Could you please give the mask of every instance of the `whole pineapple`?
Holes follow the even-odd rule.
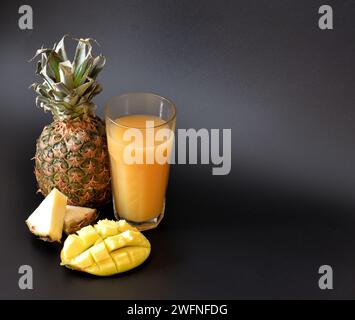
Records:
[[[91,39],[74,39],[78,42],[73,61],[68,60],[64,43],[65,35],[59,43],[54,45],[54,49],[38,49],[34,58],[40,56],[37,66],[36,74],[42,78],[44,82],[32,84],[32,88],[39,94],[36,99],[36,104],[46,112],[51,111],[54,121],[44,128],[37,142],[35,158],[35,173],[40,192],[45,196],[55,187],[68,197],[68,204],[80,206],[95,207],[105,204],[110,198],[111,193],[110,184],[109,162],[104,122],[94,114],[95,106],[91,101],[93,97],[102,91],[101,85],[95,80],[105,63],[105,57],[101,55],[94,57],[92,53]]]

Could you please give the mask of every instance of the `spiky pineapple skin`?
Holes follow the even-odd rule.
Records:
[[[67,120],[56,120],[45,127],[37,141],[35,159],[35,174],[40,192],[45,196],[55,187],[68,197],[68,204],[73,205],[90,207],[94,208],[103,205],[109,201],[111,196],[109,161],[105,129],[104,123],[99,117],[90,115],[84,115],[83,117]]]

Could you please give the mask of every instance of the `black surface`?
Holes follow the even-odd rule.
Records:
[[[321,31],[318,27],[318,9],[325,1],[272,0],[268,1],[150,1],[27,1],[34,9],[34,31],[20,31],[17,26],[19,1],[0,2],[1,54],[1,102],[0,133],[2,182],[0,191],[2,220],[0,224],[1,298],[113,298],[124,299],[147,298],[355,298],[355,143],[355,76],[355,1],[327,1],[334,9],[334,31]],[[34,107],[34,93],[26,89],[34,80],[35,65],[26,62],[42,43],[49,46],[65,33],[98,39],[109,61],[101,77],[105,92],[96,98],[102,116],[102,106],[108,98],[126,91],[152,91],[171,98],[178,105],[178,128],[232,128],[232,170],[229,176],[212,176],[210,166],[179,165],[172,168],[167,200],[166,216],[158,229],[146,233],[152,244],[153,251],[148,261],[141,267],[129,273],[105,279],[82,275],[59,266],[59,247],[33,239],[23,221],[43,199],[36,193],[32,158],[35,148],[35,140],[51,118]],[[18,287],[18,267],[27,263],[34,268],[34,291],[21,291]],[[334,272],[334,291],[321,291],[318,287],[318,267],[324,264],[332,265]],[[105,214],[113,215],[109,205]]]

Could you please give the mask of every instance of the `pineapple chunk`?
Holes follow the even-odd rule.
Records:
[[[97,212],[96,209],[89,208],[76,206],[67,205],[66,207],[66,211],[64,219],[64,232],[68,234],[71,234],[90,224],[95,220],[97,216]]]
[[[150,253],[150,244],[144,235],[124,221],[118,221],[103,220],[98,222],[95,226],[87,226],[78,231],[76,235],[69,235],[64,244],[61,254],[62,264],[69,268],[101,276],[107,276],[126,271],[136,267],[145,261]],[[125,231],[121,232],[120,229]]]
[[[29,217],[26,221],[26,223],[32,233],[39,237],[43,240],[50,241],[56,241],[60,242],[62,235],[63,226],[65,213],[65,209],[67,202],[67,197],[55,188],[54,188],[42,202],[38,207]]]

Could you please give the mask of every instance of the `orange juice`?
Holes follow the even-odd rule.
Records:
[[[121,218],[137,223],[151,220],[158,217],[164,211],[165,195],[168,180],[169,168],[167,161],[157,161],[156,155],[161,152],[168,158],[173,144],[173,132],[170,130],[170,135],[158,141],[155,138],[160,129],[169,129],[163,120],[157,117],[148,115],[126,115],[118,118],[114,120],[114,124],[107,124],[107,135],[111,166],[111,173],[114,203],[115,210]],[[133,129],[137,132],[142,139],[143,143],[137,143],[137,139],[127,139],[127,131]],[[133,162],[129,162],[126,158],[127,154],[139,161]],[[151,128],[146,128],[148,123]]]

